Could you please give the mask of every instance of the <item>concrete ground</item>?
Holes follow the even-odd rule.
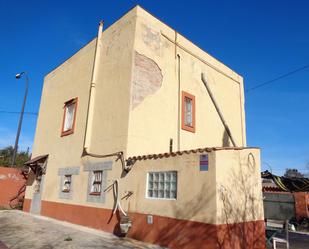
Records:
[[[36,249],[53,249],[62,248],[77,249],[81,248],[85,249],[89,248],[93,249],[97,248],[104,249],[112,248],[125,249],[137,249],[141,248],[158,249],[163,247],[156,246],[127,238],[120,238],[111,234],[88,228],[40,216],[31,215],[20,211],[5,210],[0,212],[0,249],[4,249],[8,248],[13,249],[23,249],[27,248]]]

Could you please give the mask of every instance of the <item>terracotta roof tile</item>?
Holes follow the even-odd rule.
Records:
[[[191,154],[209,152],[223,150],[234,150],[253,149],[259,149],[256,147],[209,147],[205,148],[200,148],[188,150],[179,151],[167,153],[162,153],[145,155],[135,156],[130,157],[126,160],[135,161],[147,160],[158,159],[167,158],[172,157],[179,156],[187,154]]]

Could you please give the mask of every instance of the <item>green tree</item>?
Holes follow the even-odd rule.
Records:
[[[11,166],[11,162],[14,149],[12,146],[9,146],[2,149],[0,149],[0,166],[9,167]],[[28,151],[20,151],[22,152],[18,152],[16,158],[16,167],[22,167],[24,163],[30,159],[30,155],[29,155]]]

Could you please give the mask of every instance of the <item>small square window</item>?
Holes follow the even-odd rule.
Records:
[[[77,99],[77,98],[71,100],[66,102],[64,106],[64,113],[63,118],[62,131],[61,136],[63,136],[71,134],[74,132],[75,121],[76,117]]]
[[[102,180],[102,173],[104,172],[100,171],[93,171],[91,181],[91,187],[90,194],[93,195],[99,195],[101,194]]]
[[[183,91],[182,94],[182,129],[187,131],[194,132],[195,132],[195,96]]]
[[[165,172],[149,172],[148,175],[147,197],[151,198],[166,199],[176,199],[177,195],[177,172],[175,171],[169,171]]]
[[[71,190],[71,184],[72,176],[70,175],[65,175],[63,178],[62,192],[70,192]]]

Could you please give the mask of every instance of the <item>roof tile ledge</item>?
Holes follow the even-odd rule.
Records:
[[[149,154],[148,155],[132,156],[127,159],[127,161],[133,161],[152,160],[166,158],[184,155],[187,154],[191,154],[209,152],[224,150],[235,150],[254,149],[260,149],[257,147],[209,147],[205,148],[200,148],[188,150],[179,151],[167,153]]]

